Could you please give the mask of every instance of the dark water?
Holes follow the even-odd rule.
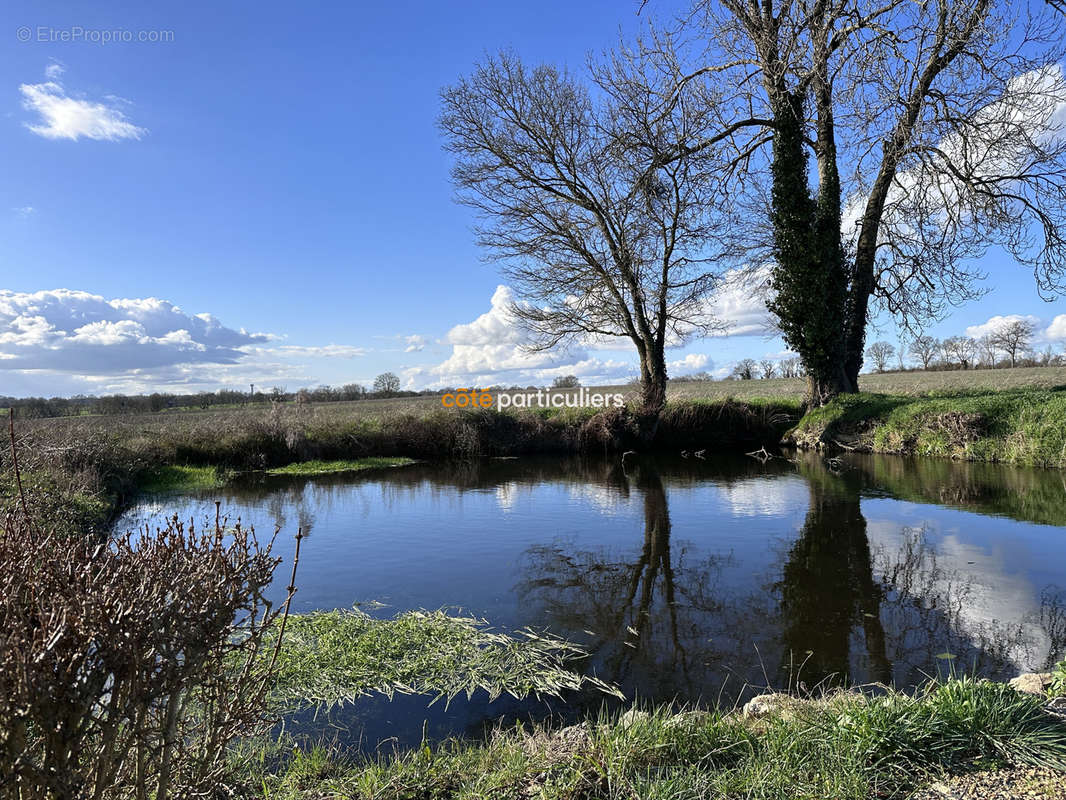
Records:
[[[378,616],[416,608],[462,607],[502,628],[541,627],[581,643],[593,654],[584,668],[646,700],[729,705],[765,686],[809,688],[831,681],[892,683],[903,689],[950,668],[998,678],[1049,665],[1066,654],[1066,472],[858,456],[828,463],[816,455],[791,458],[643,459],[624,470],[615,460],[509,459],[415,466],[368,475],[311,479],[254,479],[216,493],[154,499],[129,511],[118,527],[150,524],[164,513],[200,520],[213,517],[216,498],[228,515],[267,530],[280,525],[279,554],[291,559],[292,535],[299,525],[311,534],[302,547],[295,612],[375,602]],[[602,703],[602,697],[576,696],[548,704],[475,698],[426,709],[426,698],[368,699],[327,717],[294,719],[291,724],[321,733],[323,726],[336,726],[336,736],[371,750],[385,742],[403,747],[452,734],[476,734],[489,722],[553,714],[563,719]]]

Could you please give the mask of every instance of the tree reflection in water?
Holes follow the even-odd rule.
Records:
[[[866,660],[864,672],[868,679],[888,684],[892,670],[886,654],[886,635],[881,621],[882,587],[874,578],[866,521],[861,511],[857,488],[829,473],[817,460],[800,467],[810,486],[809,508],[798,538],[789,551],[780,582],[774,587],[780,594],[785,671],[805,684],[826,685],[843,681],[853,674],[853,651],[865,650]],[[856,646],[856,632],[861,633],[862,645]]]
[[[816,688],[820,682],[886,680],[904,689],[947,667],[1003,678],[1023,665],[1044,668],[1066,655],[1066,573],[1049,553],[1062,554],[1061,528],[1036,529],[1021,523],[1066,526],[1066,480],[1060,471],[851,455],[829,469],[819,455],[760,461],[723,455],[702,460],[641,457],[627,472],[613,459],[538,457],[421,464],[383,472],[308,478],[249,475],[222,490],[188,497],[180,508],[149,503],[131,512],[119,527],[140,527],[165,512],[199,520],[214,518],[215,502],[265,529],[314,530],[302,557],[298,610],[350,607],[353,602],[379,600],[395,604],[374,613],[455,605],[485,617],[501,628],[542,627],[590,646],[593,656],[585,667],[648,700],[731,704],[742,696],[744,684]],[[604,697],[583,696],[542,704],[475,697],[426,710],[424,698],[370,701],[305,724],[352,726],[352,736],[370,749],[392,736],[406,747],[456,734],[478,735],[484,725],[564,711],[575,718]],[[291,541],[287,534],[276,543],[279,556]]]
[[[695,556],[690,544],[673,542],[666,490],[660,473],[650,463],[612,471],[610,482],[622,495],[638,492],[643,508],[643,540],[638,552],[605,548],[597,551],[573,549],[560,542],[535,546],[527,552],[522,566],[524,578],[517,588],[520,601],[550,628],[580,640],[593,653],[595,669],[629,690],[654,699],[682,696],[692,700],[707,684],[707,669],[725,663],[717,638],[717,624],[728,622],[739,624],[750,616],[722,604],[726,593],[719,585],[722,569],[735,564],[730,553]]]
[[[746,692],[745,684],[819,688],[836,683],[877,681],[907,688],[948,667],[1002,678],[1040,655],[1038,638],[1046,640],[1045,664],[1061,656],[1066,634],[1066,592],[1044,591],[1040,612],[1022,620],[984,620],[973,611],[975,586],[962,572],[942,566],[925,528],[901,528],[897,546],[872,548],[860,503],[866,478],[859,470],[832,471],[817,457],[803,456],[793,463],[810,490],[807,514],[795,538],[763,576],[751,575],[742,589],[722,576],[739,565],[731,552],[716,553],[673,539],[666,484],[654,464],[647,460],[625,472],[613,467],[607,482],[622,494],[637,493],[643,505],[643,541],[638,551],[624,546],[583,551],[564,541],[538,545],[527,550],[518,595],[528,614],[558,633],[580,639],[593,653],[596,672],[637,695],[660,700],[675,698],[734,701]]]

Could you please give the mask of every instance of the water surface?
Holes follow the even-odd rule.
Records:
[[[619,685],[631,697],[703,705],[732,704],[768,685],[810,690],[832,682],[881,682],[907,688],[950,668],[1002,679],[1024,669],[1044,669],[1066,653],[1066,472],[867,456],[826,461],[816,455],[758,461],[744,456],[712,459],[644,457],[625,469],[615,460],[540,458],[425,464],[358,476],[248,479],[223,490],[151,499],[128,511],[117,526],[158,525],[164,514],[212,520],[216,498],[228,516],[266,531],[281,527],[276,551],[290,561],[296,528],[310,534],[303,543],[294,612],[358,605],[384,617],[408,609],[462,608],[508,630],[531,625],[580,642],[593,656],[581,667]],[[426,709],[426,698],[369,699],[339,713],[293,721],[309,730],[337,725],[337,735],[371,750],[385,742],[405,746],[453,734],[476,734],[489,722],[549,714],[565,719],[603,702],[602,697],[575,696],[549,704],[475,698]],[[273,599],[282,600],[286,581],[278,579]]]

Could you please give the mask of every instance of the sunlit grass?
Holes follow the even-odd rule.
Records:
[[[948,458],[1045,467],[1066,467],[1066,389],[1033,389],[975,392],[943,392],[924,397],[868,394],[845,396],[807,414],[794,431],[796,438],[811,444],[818,440],[848,444],[875,452]]]
[[[583,799],[744,797],[768,800],[818,799],[855,800],[906,795],[910,789],[946,772],[1011,764],[1034,764],[1066,770],[1066,727],[1040,711],[1040,698],[1021,694],[1001,684],[964,678],[933,684],[914,697],[894,692],[877,698],[848,693],[798,706],[793,713],[753,721],[716,712],[675,715],[663,707],[645,714],[605,715],[561,736],[542,726],[501,730],[483,742],[451,741],[434,749],[423,747],[400,755],[363,760],[324,748],[295,749],[279,770],[264,770],[256,777],[266,796],[287,799],[335,796],[389,800],[418,797]]]
[[[359,472],[369,470],[405,466],[415,463],[414,459],[403,457],[367,457],[358,459],[320,460],[312,460],[299,462],[266,470],[267,474],[276,475],[311,476],[329,474]]]
[[[138,484],[141,491],[148,493],[166,493],[218,488],[226,483],[227,475],[216,466],[185,466],[169,465],[157,467],[145,473]]]
[[[425,694],[447,699],[484,689],[492,699],[504,694],[519,698],[531,695],[560,696],[564,691],[592,687],[609,694],[618,694],[614,688],[570,669],[574,662],[586,656],[581,649],[557,637],[525,630],[513,635],[491,630],[483,619],[437,612],[406,612],[390,619],[375,618],[357,610],[320,612],[290,617],[278,663],[276,697],[284,704],[329,706],[353,702],[367,694]]]

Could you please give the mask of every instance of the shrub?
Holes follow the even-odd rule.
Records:
[[[1066,697],[1066,659],[1055,666],[1052,672],[1052,683],[1048,692],[1054,697]]]
[[[0,766],[0,785],[12,787],[19,798],[67,797],[212,797],[233,778],[227,752],[235,737],[264,731],[271,721],[267,706],[268,680],[274,665],[265,635],[278,613],[263,596],[279,560],[271,555],[272,541],[261,545],[252,530],[219,522],[204,532],[171,520],[164,531],[134,533],[107,540],[83,536],[66,537],[43,530],[23,514],[0,521]]]

